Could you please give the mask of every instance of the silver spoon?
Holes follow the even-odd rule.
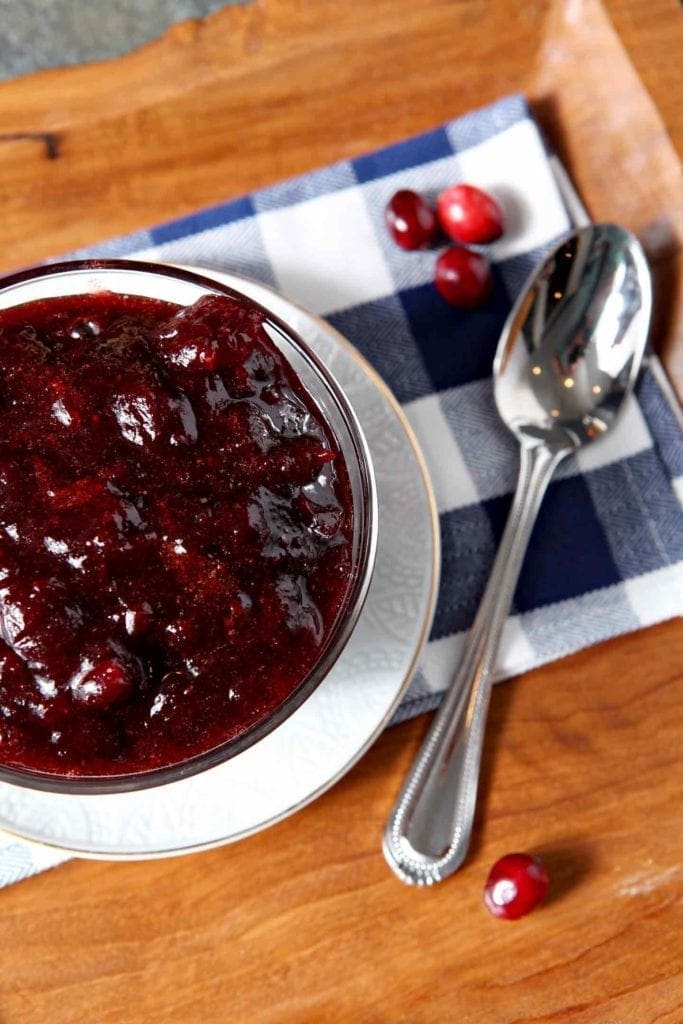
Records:
[[[629,231],[604,223],[571,231],[533,273],[509,316],[501,336],[494,365],[495,400],[502,419],[520,442],[521,458],[517,488],[505,531],[460,665],[388,819],[383,844],[386,859],[397,876],[407,884],[430,885],[457,871],[467,854],[473,823],[485,725],[497,652],[522,562],[543,495],[559,462],[609,431],[633,388],[645,348],[651,312],[651,279],[641,245]]]

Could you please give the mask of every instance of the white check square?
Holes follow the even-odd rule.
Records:
[[[625,581],[623,585],[627,599],[635,614],[641,627],[648,626],[683,614],[683,565],[679,563],[669,565],[646,574]]]
[[[281,209],[258,214],[258,221],[264,245],[280,290],[290,298],[318,313],[325,314],[393,294],[393,282],[376,238],[376,234],[360,191],[356,187],[342,190]]]
[[[433,394],[411,402],[403,407],[414,430],[427,462],[439,513],[479,502],[479,497],[475,484],[464,460],[461,451],[445,418],[438,394]]]

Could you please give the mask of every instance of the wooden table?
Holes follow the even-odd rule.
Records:
[[[682,823],[676,717],[680,711],[683,638],[680,623],[669,623],[598,646],[495,689],[476,836],[471,856],[459,875],[431,892],[405,889],[387,872],[378,843],[385,815],[428,722],[423,718],[390,730],[340,785],[298,816],[235,846],[183,859],[125,865],[74,862],[0,893],[0,1024],[175,1024],[179,1022],[415,1022],[475,1024],[679,1024],[683,1017],[681,873]],[[597,0],[313,0],[265,0],[174,28],[161,40],[109,64],[43,73],[0,85],[1,264],[9,268],[154,222],[428,127],[513,89],[526,90],[596,217],[617,219],[639,230],[650,251],[658,282],[657,344],[680,384],[683,379],[680,288],[681,188],[675,147],[683,148],[682,23],[676,0],[609,0],[607,13]],[[511,848],[538,851],[549,865],[554,884],[547,907],[514,925],[494,920],[482,909],[481,889],[490,862]]]

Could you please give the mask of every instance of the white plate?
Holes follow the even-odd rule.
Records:
[[[330,326],[263,285],[223,272],[202,269],[202,273],[248,294],[291,325],[321,357],[351,400],[371,450],[378,485],[379,533],[376,567],[363,613],[338,663],[312,696],[274,732],[228,762],[188,779],[137,793],[78,796],[36,792],[0,783],[0,829],[81,856],[111,859],[137,859],[187,853],[233,841],[260,830],[295,812],[329,788],[351,768],[384,728],[406,690],[427,637],[433,615],[439,568],[438,517],[424,461],[405,416],[381,379],[349,343]]]

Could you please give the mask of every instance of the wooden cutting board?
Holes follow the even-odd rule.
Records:
[[[378,845],[385,816],[427,724],[426,717],[390,730],[340,785],[298,816],[235,846],[183,859],[125,865],[74,862],[0,892],[0,1024],[208,1024],[405,1021],[414,1024],[677,1024],[683,1019],[681,964],[683,819],[677,720],[682,701],[683,629],[675,622],[617,639],[502,685],[494,691],[476,836],[470,858],[458,876],[432,891],[410,891],[392,879]],[[677,148],[683,150],[682,17],[675,0],[523,0],[263,0],[175,27],[161,40],[111,63],[46,72],[0,85],[0,266],[11,268],[159,221],[424,129],[515,89],[525,91],[596,218],[616,220],[638,230],[651,256],[657,283],[656,345],[683,386],[680,269],[683,205]],[[514,925],[491,919],[482,908],[481,889],[491,861],[513,848],[539,852],[549,866],[554,885],[547,906]]]

